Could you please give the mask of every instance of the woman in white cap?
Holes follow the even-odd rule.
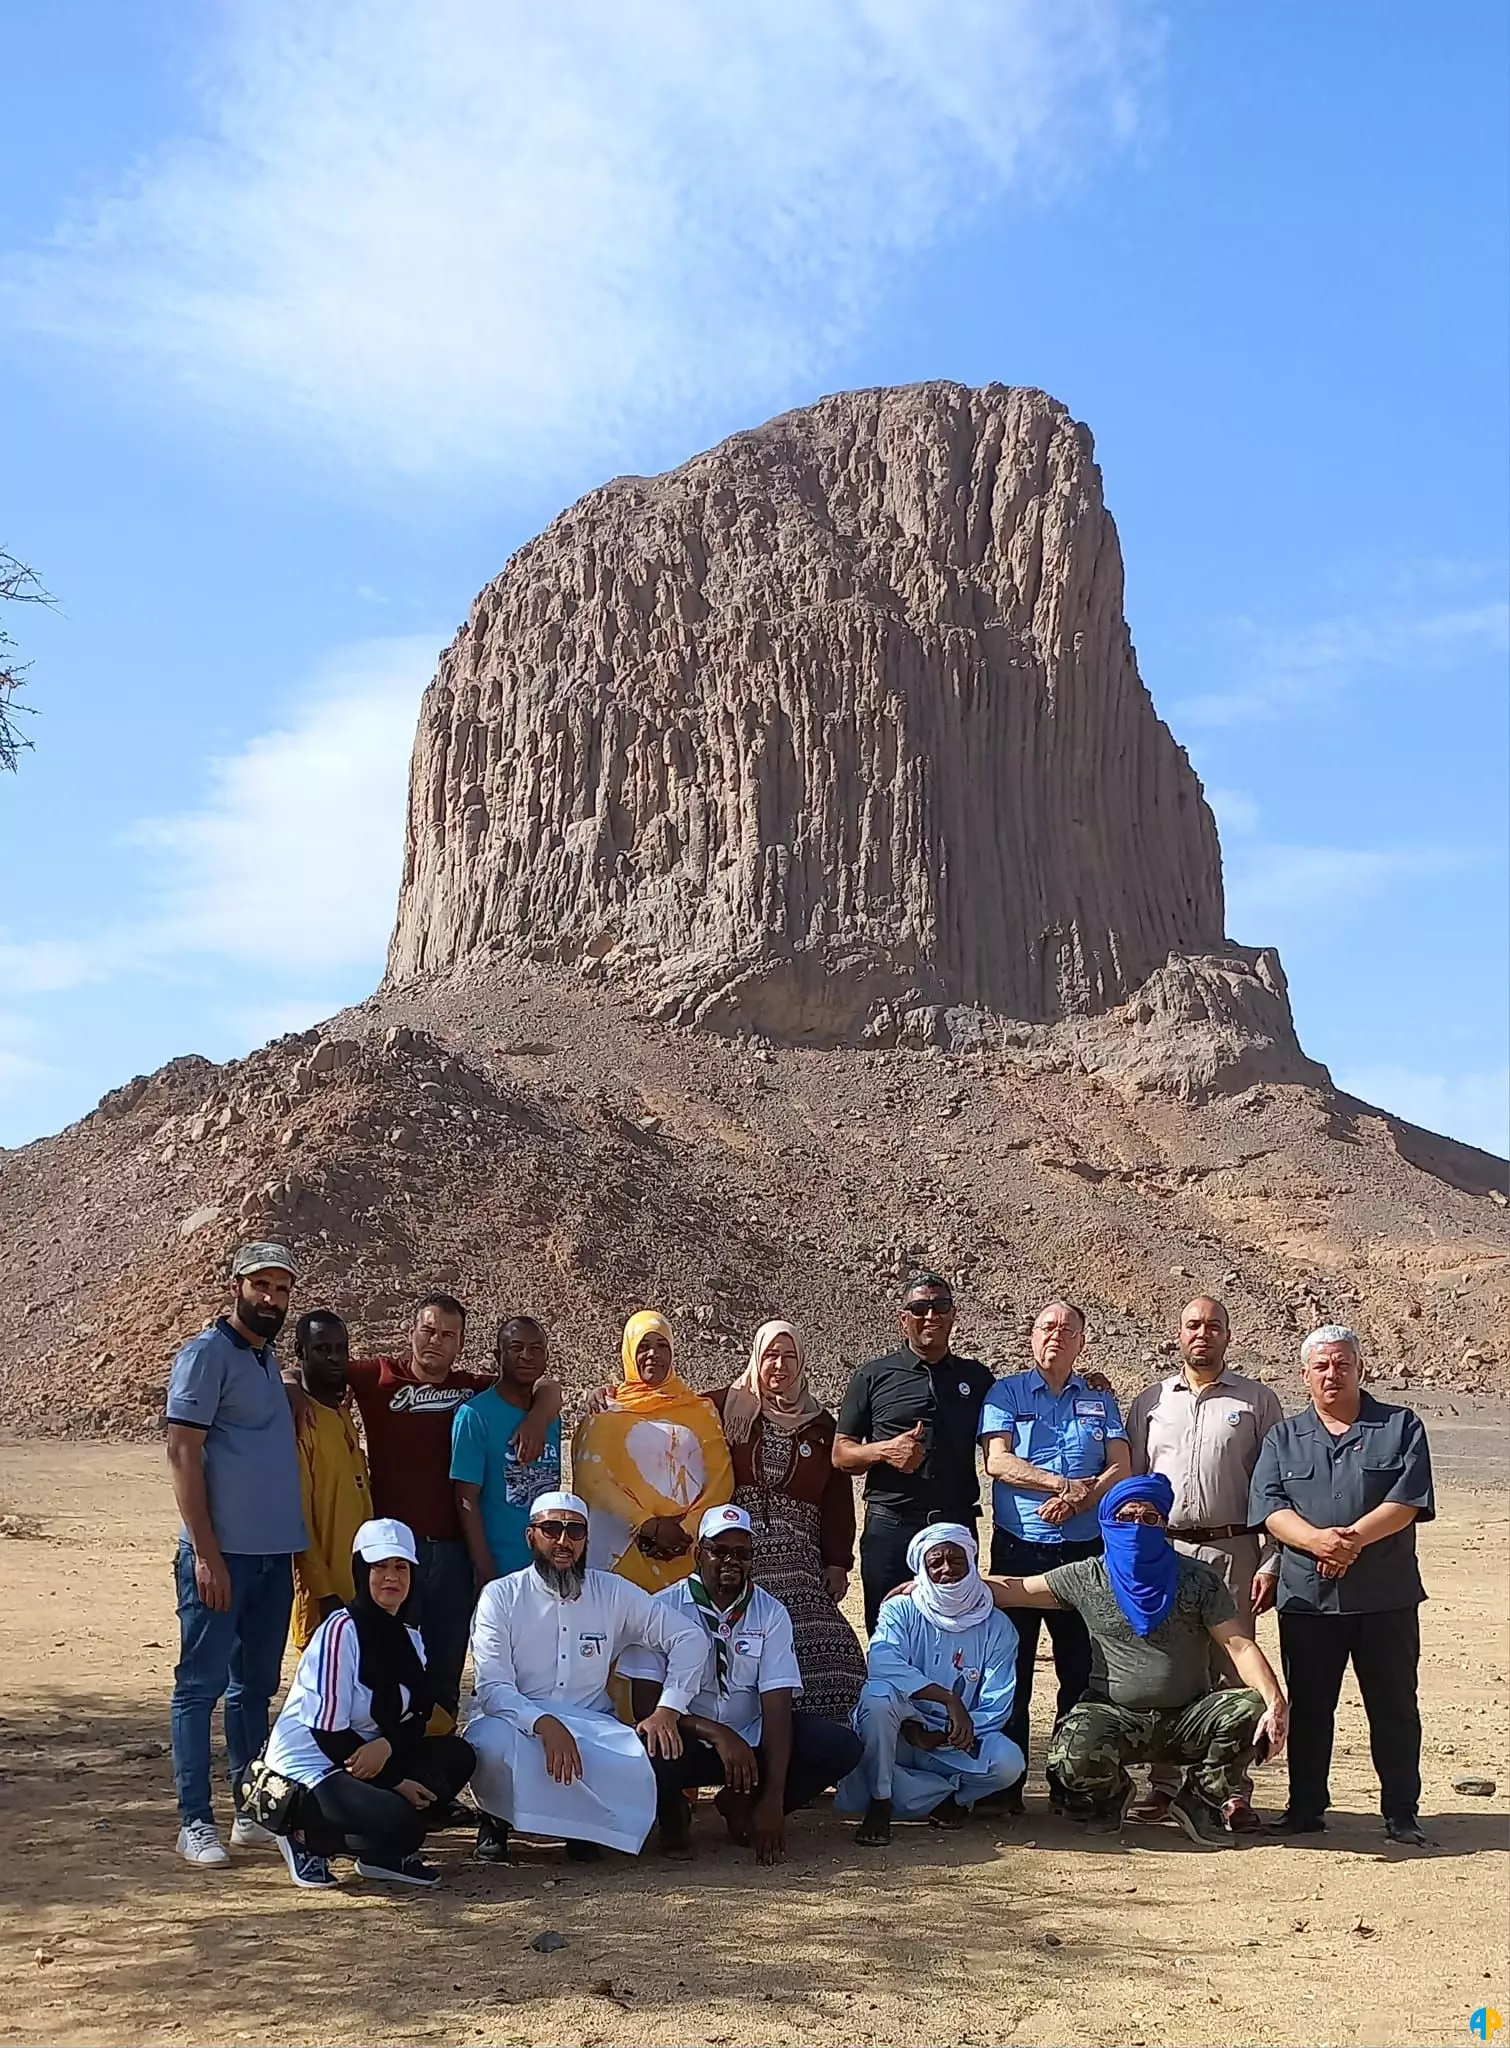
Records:
[[[914,1535],[905,1554],[908,1568],[916,1575],[911,1589],[883,1601],[869,1652],[869,1675],[853,1723],[864,1744],[863,1761],[835,1791],[836,1810],[863,1813],[856,1846],[881,1846],[890,1840],[892,1819],[923,1819],[946,1829],[962,1825],[965,1811],[988,1795],[1016,1783],[1025,1770],[1021,1749],[1003,1732],[1014,1701],[1017,1632],[978,1573],[975,1537],[963,1523],[933,1523]]]
[[[366,1521],[356,1533],[353,1558],[354,1598],[320,1625],[303,1653],[266,1751],[266,1766],[305,1788],[289,1832],[276,1838],[296,1886],[321,1889],[336,1882],[327,1859],[334,1854],[352,1854],[361,1877],[424,1887],[438,1883],[439,1872],[417,1854],[428,1828],[448,1816],[455,1795],[471,1776],[476,1761],[470,1744],[455,1735],[430,1737],[425,1732],[433,1702],[419,1631],[409,1623],[417,1549],[410,1528],[393,1518]]]

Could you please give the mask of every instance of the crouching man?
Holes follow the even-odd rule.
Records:
[[[835,1808],[864,1816],[854,1838],[858,1847],[879,1847],[890,1841],[892,1819],[926,1819],[936,1828],[958,1829],[976,1803],[1021,1781],[1025,1767],[1022,1750],[1005,1731],[1013,1706],[1018,1640],[1014,1624],[993,1606],[993,1593],[979,1575],[974,1534],[964,1524],[936,1523],[913,1535],[906,1553],[907,1568],[916,1575],[910,1586],[883,1601],[868,1657],[869,1677],[855,1710],[855,1726],[864,1743],[861,1763],[836,1791]]]
[[[703,1632],[706,1654],[702,1686],[680,1718],[681,1755],[657,1758],[659,1846],[670,1855],[685,1854],[690,1846],[690,1810],[683,1792],[693,1786],[722,1786],[715,1802],[734,1841],[752,1846],[761,1864],[777,1863],[785,1850],[785,1816],[840,1781],[860,1760],[861,1741],[846,1724],[794,1710],[793,1699],[803,1689],[789,1614],[781,1602],[752,1582],[753,1532],[748,1513],[736,1505],[710,1508],[700,1522],[694,1574],[656,1596],[656,1605]],[[618,1668],[632,1683],[633,1712],[641,1720],[665,1702],[666,1656],[650,1647],[627,1650]]]
[[[1048,1773],[1073,1815],[1100,1833],[1120,1830],[1133,1785],[1126,1765],[1165,1763],[1184,1773],[1169,1811],[1193,1841],[1208,1847],[1234,1847],[1237,1839],[1223,1824],[1222,1807],[1239,1795],[1251,1761],[1278,1753],[1285,1738],[1287,1709],[1279,1683],[1265,1656],[1237,1620],[1232,1596],[1212,1567],[1175,1551],[1167,1532],[1174,1491],[1166,1476],[1151,1475],[1127,1479],[1108,1491],[1098,1510],[1105,1555],[1058,1567],[1040,1576],[990,1581],[1002,1606],[1070,1607],[1081,1613],[1090,1634],[1093,1664],[1088,1691],[1055,1731],[1048,1757]],[[1214,1690],[1209,1681],[1211,1643],[1226,1653],[1244,1685]]]
[[[509,1830],[564,1838],[571,1860],[595,1861],[602,1845],[636,1855],[656,1815],[656,1778],[651,1759],[679,1757],[683,1745],[678,1724],[701,1685],[707,1644],[703,1630],[619,1576],[585,1567],[589,1514],[579,1497],[556,1490],[534,1500],[526,1533],[532,1564],[483,1587],[470,1634],[478,1707],[465,1732],[478,1758],[472,1790],[483,1815],[475,1855],[483,1862],[507,1862]],[[667,1674],[660,1702],[631,1729],[616,1718],[606,1690],[613,1661],[634,1645],[648,1645],[665,1656]]]

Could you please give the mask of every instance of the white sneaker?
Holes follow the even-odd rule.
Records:
[[[238,1813],[233,1821],[230,1838],[231,1846],[240,1848],[253,1847],[265,1847],[273,1845],[277,1839],[270,1830],[258,1823],[247,1814]]]
[[[187,1863],[203,1866],[227,1866],[231,1860],[214,1823],[207,1821],[193,1821],[180,1828],[176,1844],[176,1851]]]

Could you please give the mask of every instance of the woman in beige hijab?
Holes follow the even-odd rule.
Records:
[[[854,1557],[855,1519],[852,1482],[830,1462],[836,1422],[810,1391],[801,1339],[789,1322],[771,1320],[757,1331],[746,1370],[733,1384],[707,1395],[719,1411],[733,1462],[734,1501],[750,1513],[754,1538],[754,1578],[789,1609],[803,1682],[802,1710],[847,1722],[866,1678],[866,1660],[861,1644],[838,1604],[844,1597]]]

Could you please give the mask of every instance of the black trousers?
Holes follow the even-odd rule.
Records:
[[[864,1749],[860,1737],[846,1724],[794,1710],[792,1718],[792,1742],[783,1805],[787,1813],[806,1805],[822,1791],[835,1785],[859,1764]],[[656,1775],[658,1816],[680,1818],[677,1803],[688,1788],[724,1784],[724,1767],[716,1750],[706,1740],[685,1740],[681,1757],[652,1759]],[[756,1747],[762,1782],[767,1768],[763,1746]]]
[[[1330,1802],[1329,1781],[1336,1709],[1347,1664],[1352,1661],[1367,1719],[1372,1760],[1380,1785],[1380,1810],[1385,1819],[1415,1818],[1419,1809],[1421,1728],[1418,1706],[1419,1610],[1415,1605],[1378,1612],[1334,1615],[1281,1611],[1279,1629],[1283,1673],[1290,1699],[1289,1750],[1289,1810],[1310,1819],[1323,1816]]]
[[[389,1765],[382,1776],[393,1783],[358,1780],[343,1768],[332,1773],[304,1794],[300,1826],[306,1848],[319,1855],[347,1854],[391,1869],[418,1850],[433,1820],[442,1819],[455,1796],[471,1777],[476,1762],[473,1750],[464,1739],[454,1736],[424,1737],[402,1766]],[[412,1779],[436,1793],[436,1805],[421,1814],[391,1785],[404,1778]]]
[[[874,1632],[882,1601],[900,1584],[913,1577],[905,1558],[912,1538],[931,1520],[957,1519],[974,1532],[978,1517],[976,1510],[954,1518],[922,1511],[907,1514],[868,1503],[859,1544],[860,1567],[867,1635]]]
[[[1011,1609],[1011,1618],[1018,1633],[1013,1709],[1004,1731],[1027,1759],[1035,1662],[1041,1625],[1048,1625],[1058,1686],[1055,1727],[1080,1700],[1089,1685],[1092,1649],[1085,1623],[1075,1610]],[[992,1574],[1025,1578],[1040,1575],[1056,1566],[1099,1556],[1104,1548],[1100,1538],[1051,1544],[1028,1541],[1000,1528],[992,1534],[991,1565]]]

